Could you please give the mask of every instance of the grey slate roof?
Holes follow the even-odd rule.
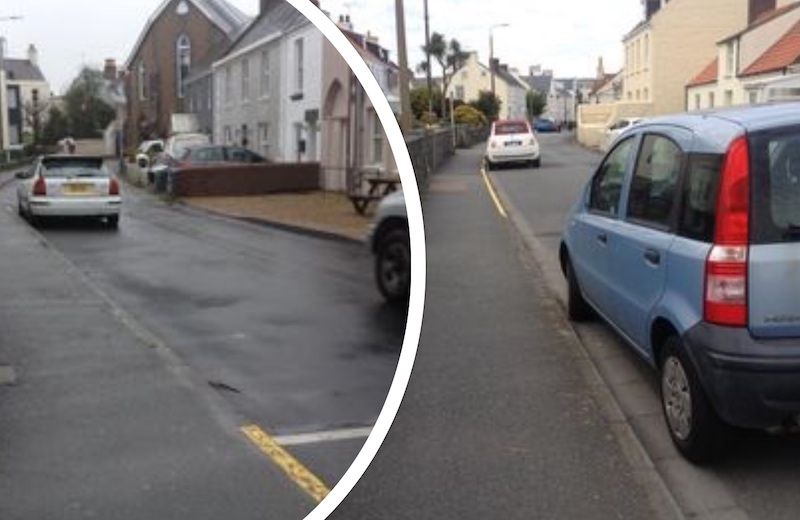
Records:
[[[3,62],[3,67],[6,73],[7,79],[13,81],[47,81],[38,66],[25,59],[19,59],[5,58]]]
[[[284,0],[273,0],[267,7],[265,11],[252,22],[235,41],[226,54],[232,53],[247,47],[258,41],[276,34],[290,32],[311,22],[290,4]]]
[[[224,0],[188,0],[193,2],[211,21],[232,38],[252,19],[236,7]]]
[[[497,77],[498,77],[510,85],[517,88],[521,88],[527,90],[529,86],[524,82],[519,80],[518,77],[502,67],[500,67],[496,72]]]
[[[551,86],[553,79],[553,75],[530,75],[522,77],[528,85],[530,89],[538,92],[543,94],[547,94],[550,92]]]

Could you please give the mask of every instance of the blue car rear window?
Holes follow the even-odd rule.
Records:
[[[755,244],[769,244],[800,241],[800,126],[764,132],[751,136],[751,184],[752,216],[751,241]]]
[[[718,192],[723,156],[715,154],[692,154],[689,158],[689,165],[684,183],[681,203],[678,234],[684,237],[710,243],[714,240]]]

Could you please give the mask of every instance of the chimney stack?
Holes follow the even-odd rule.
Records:
[[[117,70],[116,59],[110,58],[105,60],[103,75],[106,80],[111,81],[115,81],[118,76]]]
[[[776,9],[777,8],[777,4],[776,0],[749,0],[749,10],[748,14],[749,24],[752,24],[764,15]]]
[[[341,15],[339,18],[338,26],[345,31],[354,32],[354,27],[350,15]]]
[[[35,46],[36,45],[31,44],[28,48],[27,54],[28,60],[29,61],[30,61],[32,65],[37,66],[38,66],[38,51]]]

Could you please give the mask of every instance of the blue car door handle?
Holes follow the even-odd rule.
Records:
[[[601,244],[605,246],[608,242],[608,238],[607,234],[603,233],[602,233],[597,236],[597,241]]]
[[[661,261],[661,254],[657,251],[653,249],[647,249],[644,254],[644,257],[647,263],[651,265],[656,266],[660,265]]]

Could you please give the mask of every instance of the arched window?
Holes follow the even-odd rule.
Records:
[[[191,65],[191,42],[187,35],[181,35],[178,39],[176,44],[177,82],[177,92],[179,98],[183,98],[185,94],[185,82],[188,77]]]

